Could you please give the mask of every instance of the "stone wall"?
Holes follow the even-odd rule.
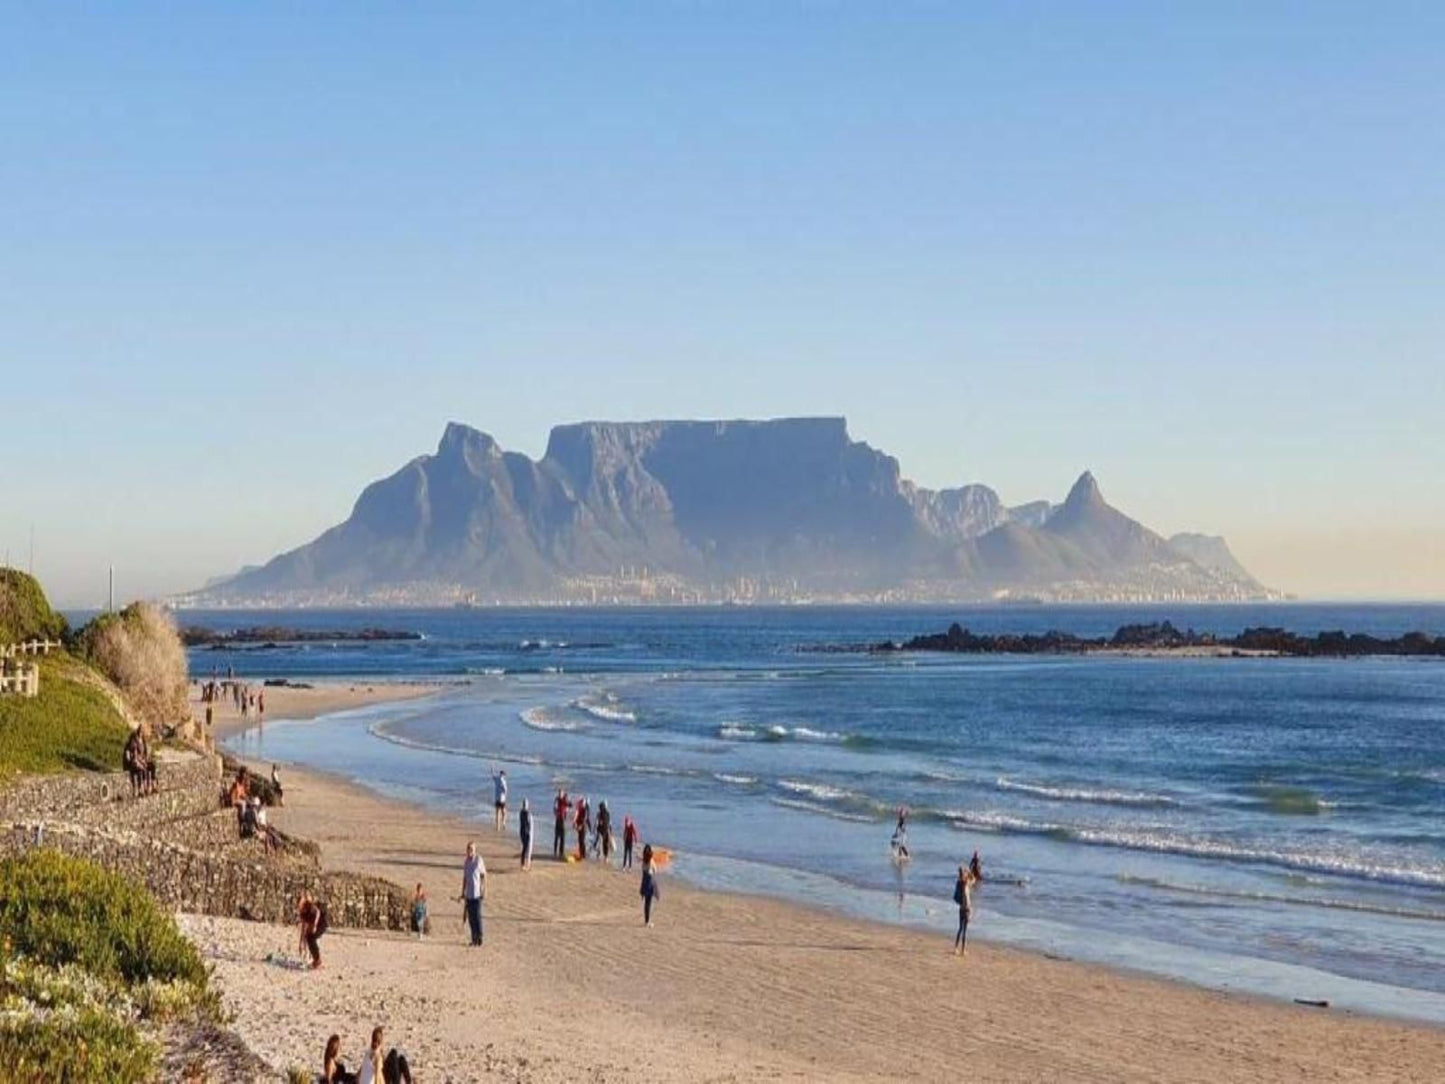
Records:
[[[404,930],[409,920],[410,898],[404,889],[382,879],[343,872],[324,872],[295,864],[245,860],[154,839],[132,832],[69,824],[13,822],[0,835],[0,853],[14,853],[40,845],[87,859],[143,883],[164,903],[177,910],[279,923],[294,923],[298,893],[306,889],[326,904],[331,925],[339,927]]]
[[[221,766],[219,757],[163,750],[157,759],[158,794],[137,799],[131,797],[129,778],[123,773],[66,773],[26,776],[0,789],[0,819],[5,821],[61,818],[96,823],[132,823],[218,808],[221,794]]]

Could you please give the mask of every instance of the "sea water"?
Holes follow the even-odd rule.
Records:
[[[1385,635],[1445,631],[1445,606],[1276,606],[909,609],[503,610],[186,613],[185,621],[223,629],[259,623],[316,628],[392,627],[424,633],[424,640],[192,651],[192,673],[371,679],[443,678],[450,683],[438,698],[374,706],[302,724],[275,720],[231,743],[242,754],[336,771],[385,793],[488,821],[491,768],[507,768],[514,805],[530,797],[547,852],[550,798],[558,786],[636,818],[645,837],[676,849],[675,875],[706,887],[778,895],[860,916],[952,932],[956,867],[980,850],[987,879],[975,895],[977,936],[1235,989],[1445,1022],[1445,660],[1384,658],[1352,660],[823,654],[817,645],[864,644],[942,630],[955,619],[978,631],[1110,633],[1121,623],[1162,619],[1226,635],[1262,623],[1310,633],[1333,627]],[[911,863],[896,865],[888,846],[899,806],[909,807]]]

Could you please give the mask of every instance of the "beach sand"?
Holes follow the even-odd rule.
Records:
[[[260,679],[251,679],[252,691],[265,695],[265,721],[309,719],[322,715],[376,703],[416,698],[437,693],[444,686],[440,684],[387,682],[368,680],[345,681],[323,680],[304,686],[264,686]],[[223,694],[212,706],[212,735],[218,742],[256,725],[259,719],[254,715],[242,716],[229,697]],[[206,705],[200,701],[199,687],[193,680],[190,692],[190,701],[193,718],[199,723],[204,721]]]
[[[326,964],[320,972],[300,971],[294,929],[194,916],[182,918],[211,963],[238,1032],[272,1066],[317,1068],[326,1036],[339,1033],[349,1062],[357,1059],[376,1023],[411,1057],[419,1081],[732,1081],[783,1080],[1336,1081],[1437,1081],[1445,1061],[1445,1030],[1228,994],[984,943],[956,959],[945,936],[862,922],[767,899],[699,891],[667,877],[652,929],[642,927],[636,874],[552,861],[550,811],[538,810],[539,852],[530,873],[518,870],[514,818],[508,833],[379,798],[344,781],[293,767],[287,771],[287,805],[273,814],[276,825],[319,842],[325,864],[382,875],[407,886],[426,884],[435,933],[423,942],[403,934],[334,930],[323,941]],[[467,947],[459,902],[460,862],[467,839],[476,839],[489,867],[485,946]],[[987,885],[976,897],[976,934],[988,935]],[[478,773],[479,799],[489,796],[489,781]]]

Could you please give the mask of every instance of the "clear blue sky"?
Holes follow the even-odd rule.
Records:
[[[100,600],[112,559],[125,594],[178,589],[301,542],[345,516],[362,485],[434,446],[446,419],[467,420],[519,451],[540,454],[550,425],[566,420],[838,413],[924,485],[988,481],[1010,502],[1062,495],[1081,468],[1092,468],[1110,500],[1160,530],[1222,531],[1263,579],[1312,595],[1445,595],[1445,4],[1196,3],[183,4],[4,3],[0,8],[0,445],[5,463],[0,544],[22,566],[34,523],[38,571],[63,603]]]

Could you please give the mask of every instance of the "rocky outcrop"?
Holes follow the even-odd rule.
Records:
[[[362,492],[348,520],[301,547],[193,597],[190,601],[403,602],[475,597],[499,601],[585,600],[630,584],[660,600],[697,601],[740,595],[752,598],[972,598],[1063,590],[1073,595],[1235,598],[1263,590],[1219,561],[1203,564],[1107,504],[1087,472],[1059,507],[1043,501],[1008,508],[987,485],[928,490],[903,478],[897,459],[850,437],[842,418],[800,418],[769,421],[585,423],[555,427],[542,460],[503,451],[489,435],[457,423],[448,424],[434,454],[420,457]]]

